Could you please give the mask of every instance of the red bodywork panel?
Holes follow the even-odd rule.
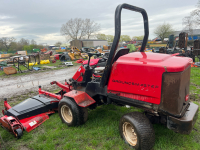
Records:
[[[84,75],[85,72],[85,68],[82,66],[80,66],[76,73],[74,75],[72,78],[76,81],[80,82],[83,81],[83,76],[82,75]],[[81,75],[81,74],[83,74]]]
[[[101,58],[96,58],[98,59],[91,59],[89,65],[92,66],[97,64],[100,59]],[[86,60],[81,64],[84,65],[88,64],[88,60]]]
[[[39,114],[38,115],[23,119],[20,120],[21,123],[26,131],[29,132],[34,129],[40,125],[48,119],[49,119],[48,113],[49,114],[55,113],[55,111],[50,111],[50,112]]]
[[[138,100],[155,104],[160,104],[161,95],[162,79],[162,74],[165,72],[180,72],[185,70],[192,63],[192,59],[187,57],[177,57],[172,55],[164,54],[151,53],[139,52],[133,52],[135,53],[130,53],[122,56],[113,64],[111,73],[108,84],[107,91],[109,93],[117,94],[120,96]]]
[[[92,98],[86,93],[82,91],[73,90],[65,94],[64,95],[64,96],[73,98],[77,104],[78,105],[81,107],[86,107],[96,102],[93,98]]]

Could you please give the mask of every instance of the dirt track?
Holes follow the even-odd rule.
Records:
[[[79,67],[80,66],[73,66],[75,67],[71,67],[64,69],[59,70],[55,70],[44,72],[36,73],[22,76],[6,78],[0,78],[0,99],[5,98],[5,97],[9,98],[13,96],[24,94],[30,92],[34,92],[38,90],[38,86],[41,85],[44,90],[52,89],[53,88],[50,84],[51,81],[59,81],[64,84],[64,80],[72,77]]]

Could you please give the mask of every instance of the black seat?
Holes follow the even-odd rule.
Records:
[[[130,49],[128,48],[124,48],[120,49],[117,49],[115,55],[113,62],[113,63],[120,57],[126,54],[128,54]]]

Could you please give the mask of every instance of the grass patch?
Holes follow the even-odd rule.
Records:
[[[98,106],[95,110],[89,110],[89,116],[88,120],[84,125],[77,127],[69,127],[62,123],[59,117],[58,113],[51,115],[49,120],[48,120],[38,127],[29,133],[25,132],[21,139],[17,140],[13,135],[8,133],[6,130],[0,129],[0,133],[4,142],[3,146],[9,149],[69,149],[102,150],[100,149],[107,150],[113,149],[120,150],[129,150],[131,149],[128,145],[124,143],[119,134],[119,121],[122,115],[129,112],[138,111],[143,111],[133,107],[129,108],[112,105]],[[172,131],[168,129],[162,125],[154,125],[155,134],[156,138],[155,143],[154,150],[177,150],[175,149],[184,150],[196,150],[200,149],[200,110],[199,115],[196,123],[193,130],[190,135],[183,135]],[[200,103],[200,97],[195,96],[195,99],[193,99],[193,95],[199,95],[200,93],[199,86],[200,88],[200,83],[199,79],[200,75],[200,68],[192,68],[191,73],[191,79],[190,92],[191,100],[195,103],[199,105]],[[21,97],[15,102],[10,103],[12,106],[20,102],[22,98],[29,97],[26,95]]]

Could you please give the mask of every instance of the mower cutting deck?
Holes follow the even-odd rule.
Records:
[[[49,114],[54,114],[56,109],[57,111],[59,101],[60,101],[63,96],[63,94],[70,90],[70,85],[62,85],[61,83],[57,82],[53,81],[55,82],[51,82],[51,84],[56,84],[61,87],[63,88],[60,92],[56,94],[47,92],[41,90],[41,86],[39,86],[39,91],[38,89],[39,95],[29,98],[24,101],[13,107],[12,107],[7,103],[7,99],[4,99],[4,103],[5,109],[2,111],[4,115],[0,120],[0,125],[12,133],[18,138],[22,137],[23,131],[24,130],[28,131],[29,132],[40,125],[41,124],[48,119],[49,119]]]

